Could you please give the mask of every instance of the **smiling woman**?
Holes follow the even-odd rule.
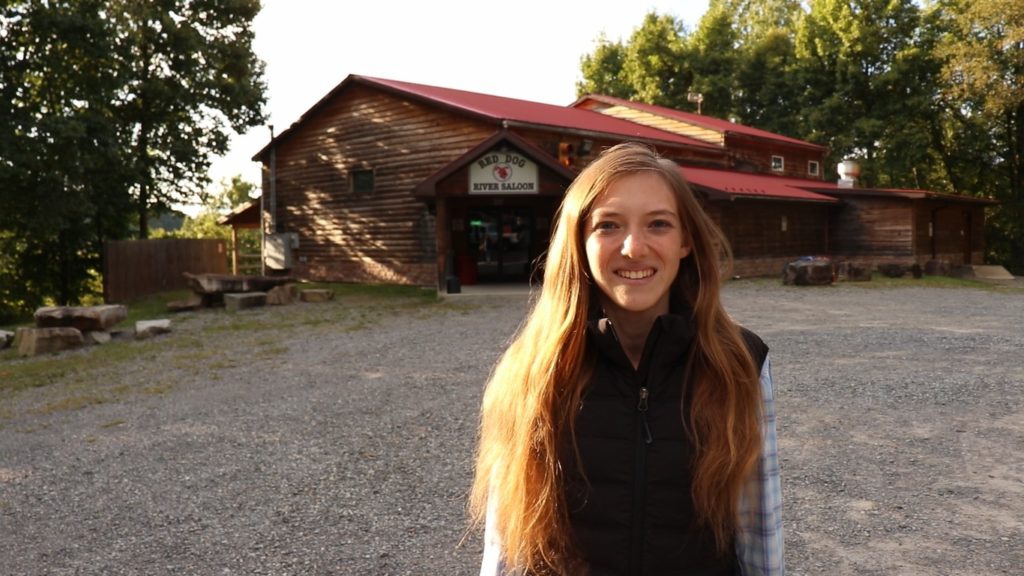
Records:
[[[567,190],[551,241],[542,291],[520,332],[500,360],[485,391],[472,505],[477,520],[486,523],[483,574],[780,575],[783,569],[781,507],[772,386],[765,343],[730,320],[720,301],[721,248],[728,258],[728,245],[700,206],[676,165],[642,145],[627,143],[610,148],[580,173]]]

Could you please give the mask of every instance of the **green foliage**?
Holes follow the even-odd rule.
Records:
[[[693,79],[687,64],[688,60],[684,42],[685,34],[681,23],[671,16],[651,12],[647,14],[641,26],[635,29],[627,43],[610,42],[603,35],[599,37],[594,53],[581,57],[581,67],[584,79],[577,83],[577,94],[596,93],[668,106],[685,101]]]
[[[732,21],[733,15],[724,9],[712,7],[702,19],[696,31],[689,39],[691,50],[691,62],[690,67],[694,80],[689,90],[699,93],[703,98],[701,113],[721,118],[729,118],[734,109],[733,100],[738,62],[736,47],[738,41]]]
[[[255,190],[256,186],[243,180],[241,175],[236,175],[229,181],[221,181],[221,187],[219,191],[208,196],[199,213],[194,216],[186,217],[180,229],[172,231],[155,228],[152,237],[203,238],[223,239],[230,244],[232,236],[230,226],[218,223],[220,219],[233,210],[249,203]],[[239,254],[260,254],[260,237],[258,229],[240,229],[237,234]]]
[[[150,212],[198,194],[206,180],[210,155],[226,152],[228,130],[240,131],[263,121],[263,65],[253,55],[251,23],[260,7],[257,0],[214,3],[195,0],[58,0],[47,2],[20,0],[0,4],[0,155],[0,317],[18,316],[44,303],[75,304],[95,296],[104,241],[132,236],[131,219],[138,220],[137,234],[146,238]]]
[[[661,15],[651,12],[645,18],[642,25],[634,31],[626,48],[622,69],[623,80],[631,87],[634,99],[654,104],[669,106],[685,101],[693,79],[688,66],[689,56],[686,52],[683,25],[670,15]]]
[[[576,83],[576,91],[578,96],[589,94],[600,94],[628,99],[632,96],[632,91],[625,81],[622,76],[622,68],[625,57],[625,50],[622,42],[611,42],[602,34],[597,39],[594,53],[585,55],[581,59],[581,69],[583,73],[583,80]]]

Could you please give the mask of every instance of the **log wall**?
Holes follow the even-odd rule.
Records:
[[[299,233],[299,247],[295,250],[292,274],[313,280],[363,282],[374,281],[432,285],[436,282],[436,250],[435,217],[429,204],[411,195],[416,185],[494,132],[495,128],[361,86],[353,86],[344,95],[323,108],[298,131],[278,144],[275,161],[276,179],[276,230]],[[350,190],[349,174],[352,169],[374,170],[374,192],[356,194]],[[270,191],[269,171],[265,171],[264,191]]]
[[[840,206],[834,213],[830,236],[830,252],[837,258],[860,262],[900,261],[905,262],[914,259],[914,216],[912,203],[905,198],[863,197],[844,197]]]

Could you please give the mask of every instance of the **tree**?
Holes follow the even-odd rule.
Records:
[[[790,31],[777,29],[766,33],[756,40],[746,42],[737,66],[736,77],[736,91],[733,110],[738,121],[742,124],[793,137],[801,136],[803,131],[801,103],[800,98],[803,86],[799,72],[794,43]]]
[[[146,238],[149,211],[202,193],[211,154],[226,152],[229,129],[240,131],[263,121],[263,66],[252,53],[251,23],[259,8],[258,0],[236,0],[226,3],[207,0],[55,0],[44,2],[17,0],[0,4],[0,147],[0,267],[5,273],[0,291],[0,314],[29,310],[44,302],[76,303],[94,287],[105,241],[130,236],[129,218],[138,218],[138,235]]]
[[[905,177],[910,171],[888,167],[887,158],[906,167],[927,158],[928,142],[912,139],[928,121],[920,115],[927,114],[935,83],[927,81],[927,53],[915,45],[921,15],[913,0],[811,0],[809,13],[799,21],[796,41],[798,64],[805,88],[800,106],[807,120],[803,138],[828,145],[835,161],[850,157],[857,157],[862,165],[862,181],[867,185],[902,185],[908,183],[892,179]],[[893,155],[921,150],[915,157]],[[907,138],[915,145],[907,148]]]
[[[0,288],[0,315],[8,317],[34,309],[48,297],[72,304],[93,285],[103,239],[126,233],[125,211],[130,201],[126,192],[129,175],[124,168],[113,101],[118,87],[109,48],[113,33],[101,14],[101,0],[6,3],[0,10],[0,35],[6,48],[0,61],[0,258],[0,268],[4,269],[4,286]]]
[[[710,0],[708,12],[721,11],[733,15],[733,26],[741,47],[762,42],[768,35],[783,31],[793,31],[803,13],[800,0]]]
[[[1017,274],[1024,274],[1024,14],[1016,0],[949,0],[939,4],[945,32],[937,52],[943,58],[944,98],[948,101],[943,142],[947,167],[960,190],[977,193],[990,193],[1001,201],[990,219],[988,242],[991,257]],[[965,159],[960,156],[963,150],[976,151]],[[982,161],[972,166],[970,162],[979,156]],[[983,166],[984,174],[975,173],[978,166]]]
[[[733,26],[732,15],[723,8],[712,6],[702,18],[695,33],[688,38],[688,44],[690,48],[690,69],[693,75],[693,81],[689,89],[700,94],[703,100],[701,113],[725,119],[729,118],[733,111],[733,98],[737,65],[737,36]]]
[[[622,70],[625,57],[625,49],[621,41],[612,42],[602,33],[596,41],[596,46],[593,53],[583,55],[580,60],[582,79],[576,83],[576,90],[577,96],[581,97],[587,94],[600,94],[628,99],[633,95],[632,89],[625,83]]]
[[[208,0],[109,0],[110,13],[117,31],[116,51],[124,77],[122,111],[131,135],[129,146],[137,179],[135,188],[140,238],[148,237],[147,215],[154,208],[163,208],[201,194],[208,182],[210,157],[227,151],[230,128],[239,133],[264,121],[265,86],[262,77],[264,66],[252,51],[253,32],[250,25],[260,9],[259,0],[235,0],[231,2],[216,2]]]
[[[685,31],[682,24],[670,15],[660,15],[652,11],[646,15],[641,26],[634,31],[626,47],[622,70],[623,79],[632,91],[632,99],[663,106],[676,107],[685,102],[693,80],[693,75],[689,67],[689,58],[685,46]]]

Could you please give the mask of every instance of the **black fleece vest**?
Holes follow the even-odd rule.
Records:
[[[693,444],[683,427],[685,365],[694,336],[688,314],[669,314],[660,317],[652,328],[638,369],[632,368],[607,319],[590,321],[587,352],[594,362],[592,378],[585,391],[576,419],[576,439],[583,470],[579,470],[570,443],[564,441],[561,460],[567,504],[575,543],[589,567],[588,576],[719,576],[739,574],[732,546],[725,554],[717,553],[712,532],[697,525],[691,494]],[[744,330],[744,337],[758,367],[762,365],[768,349],[756,335]]]

